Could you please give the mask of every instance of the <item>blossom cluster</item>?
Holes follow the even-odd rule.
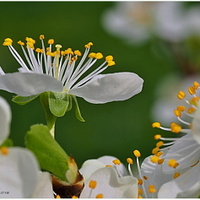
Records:
[[[45,47],[44,36],[40,34],[41,48],[36,48],[36,40],[26,36],[26,42],[19,41],[25,60],[21,56],[14,47],[12,39],[6,38],[3,44],[8,48],[20,66],[17,73],[6,73],[0,67],[0,89],[16,94],[12,101],[21,105],[27,104],[39,97],[45,112],[47,125],[37,124],[31,126],[25,137],[25,148],[12,146],[9,141],[11,117],[10,105],[1,97],[0,104],[0,198],[7,198],[157,198],[200,197],[200,189],[199,163],[200,155],[200,99],[199,92],[200,84],[196,81],[187,89],[191,98],[187,98],[186,92],[178,91],[178,98],[186,104],[178,106],[173,112],[180,123],[172,122],[169,129],[156,122],[152,124],[153,128],[158,128],[176,135],[172,137],[164,137],[159,134],[154,135],[154,139],[159,141],[153,149],[151,154],[141,162],[141,153],[138,149],[133,149],[133,158],[128,157],[125,165],[116,157],[106,155],[99,158],[85,161],[79,170],[74,158],[66,153],[55,139],[55,131],[56,119],[65,115],[74,105],[77,119],[84,122],[76,97],[80,97],[91,103],[100,104],[109,102],[126,100],[141,92],[143,85],[143,79],[133,72],[125,72],[106,74],[101,73],[109,67],[115,65],[115,61],[111,55],[104,57],[102,53],[90,52],[91,42],[85,45],[85,50],[83,54],[78,50],[74,51],[70,48],[63,50],[61,44],[56,44],[54,50],[54,39],[48,40],[48,48]],[[103,58],[103,62],[93,69],[96,64]]]

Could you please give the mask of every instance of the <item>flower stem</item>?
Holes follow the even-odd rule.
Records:
[[[57,117],[52,114],[49,108],[48,93],[49,92],[45,92],[41,94],[40,95],[40,101],[43,107],[45,112],[45,116],[47,124],[48,127],[53,138],[55,137],[55,125]]]

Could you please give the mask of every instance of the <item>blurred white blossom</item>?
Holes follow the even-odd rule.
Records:
[[[102,18],[102,24],[105,29],[112,34],[121,38],[128,43],[134,43],[132,44],[142,43],[155,36],[156,37],[172,42],[178,42],[183,40],[190,36],[195,34],[200,35],[199,17],[200,19],[200,8],[196,3],[194,6],[186,7],[183,2],[138,2],[130,1],[128,2],[117,2],[115,5],[104,12]]]

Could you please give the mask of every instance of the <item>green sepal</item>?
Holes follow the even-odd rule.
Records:
[[[74,100],[75,104],[75,114],[77,119],[82,122],[85,122],[84,118],[82,117],[81,112],[79,107],[78,102],[75,96],[72,96]]]
[[[2,147],[12,147],[13,145],[13,141],[9,138],[8,138],[0,145],[0,149]]]
[[[49,107],[49,102],[48,100],[49,96],[49,92],[43,92],[45,93],[41,93],[40,96],[40,101],[44,109],[45,113],[46,121],[47,121],[47,125],[50,131],[55,125],[57,117],[52,114]]]
[[[31,126],[30,130],[26,133],[25,139],[25,143],[26,147],[34,153],[40,165],[41,169],[49,172],[53,174],[60,179],[64,181],[68,181],[66,179],[66,172],[69,168],[67,163],[70,159],[70,158],[67,154],[62,148],[53,138],[51,135],[47,126],[40,124],[35,125]]]
[[[72,108],[72,96],[71,95],[67,96],[69,97],[69,104],[67,110],[67,112],[71,110]]]
[[[49,108],[52,114],[57,117],[62,117],[67,112],[69,104],[69,97],[67,93],[55,92],[49,92],[49,96],[48,98],[49,104]]]
[[[37,95],[27,96],[28,97],[18,96],[18,95],[12,98],[12,101],[17,104],[21,105],[25,105],[37,98],[39,95],[38,93]]]

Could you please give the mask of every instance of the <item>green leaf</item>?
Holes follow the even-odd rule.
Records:
[[[82,117],[81,112],[79,107],[78,102],[75,96],[72,96],[74,100],[75,104],[75,114],[77,119],[82,122],[85,122],[84,118]]]
[[[17,96],[13,97],[12,100],[14,103],[21,105],[25,105],[30,102],[37,98],[39,95],[38,93],[37,95],[27,96],[29,97]]]
[[[66,112],[68,108],[69,104],[69,98],[68,94],[60,92],[49,92],[49,108],[52,114],[57,117],[63,117]]]
[[[66,172],[69,168],[68,163],[69,160],[70,162],[70,158],[67,154],[62,148],[53,138],[50,134],[48,127],[44,125],[33,125],[30,130],[26,134],[25,139],[25,143],[26,147],[34,153],[42,169],[54,174],[55,176],[64,181],[66,181]]]

